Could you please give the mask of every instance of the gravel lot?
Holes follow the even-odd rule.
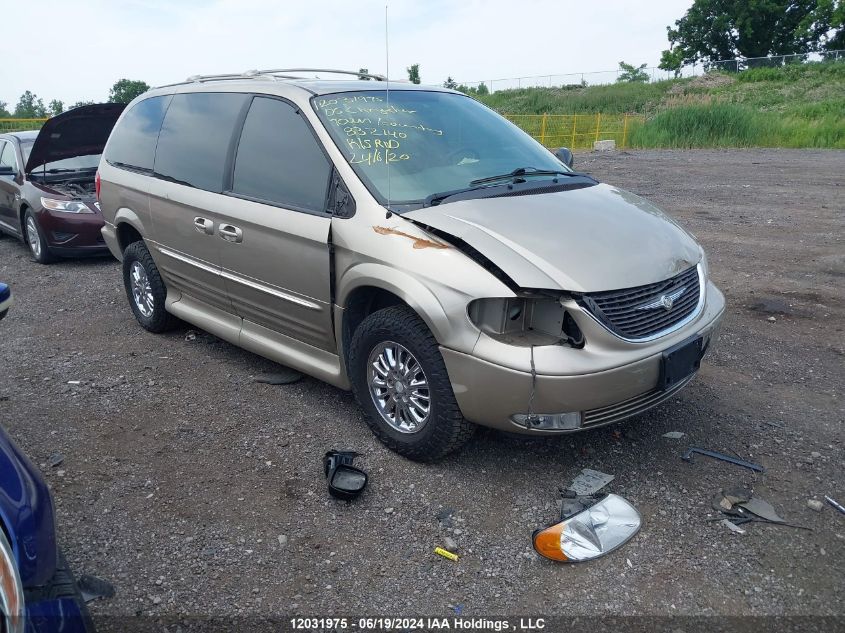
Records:
[[[60,543],[75,570],[110,579],[117,596],[90,604],[95,615],[452,615],[457,607],[465,615],[845,615],[845,517],[827,505],[818,513],[806,504],[827,494],[845,504],[843,453],[845,322],[845,151],[730,150],[593,153],[576,155],[576,167],[651,199],[675,217],[707,247],[713,278],[730,304],[721,335],[697,379],[676,398],[632,422],[556,439],[535,441],[482,430],[463,451],[434,466],[411,463],[381,447],[366,427],[351,395],[309,378],[287,387],[255,383],[253,377],[279,367],[188,326],[158,337],[140,329],[129,310],[114,260],[66,261],[47,268],[31,262],[22,244],[0,239],[0,279],[12,284],[17,303],[1,326],[0,387],[5,427],[45,474],[57,504]],[[566,567],[535,556],[529,536],[557,516],[557,491],[586,466],[617,476],[607,489],[627,497],[643,514],[643,530],[624,548],[592,563]],[[743,536],[709,521],[715,491],[748,484],[786,519],[812,531],[751,523]],[[369,490],[351,505],[328,498],[320,459],[331,448],[351,448],[363,454],[356,463],[370,472]],[[766,466],[764,475],[701,456],[692,465],[679,458],[689,445],[731,452]],[[432,554],[449,536],[462,556],[456,564]],[[66,457],[58,468],[47,465],[55,452]],[[687,434],[680,440],[661,437],[670,430]]]

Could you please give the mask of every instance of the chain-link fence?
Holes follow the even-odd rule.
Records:
[[[45,118],[0,118],[0,133],[14,132],[40,129],[43,124],[47,119]]]
[[[753,58],[740,58],[693,64],[681,68],[677,73],[650,66],[642,70],[648,75],[648,81],[653,82],[679,77],[690,77],[699,76],[709,71],[738,72],[751,68],[766,67],[777,67],[797,63],[832,61],[845,61],[845,49],[825,52],[774,56]],[[459,85],[477,89],[483,84],[488,91],[494,91],[535,87],[552,87],[602,85],[615,83],[623,70],[597,71],[478,80],[458,82]]]
[[[597,113],[595,114],[544,114],[540,115],[524,114],[504,114],[503,116],[525,131],[542,144],[548,148],[567,147],[574,149],[592,149],[594,141],[603,140],[614,140],[618,148],[627,147],[629,136],[633,127],[644,120],[644,116],[631,114],[613,115]]]

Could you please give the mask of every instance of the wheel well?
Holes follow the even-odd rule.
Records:
[[[348,346],[355,331],[362,321],[371,314],[381,309],[396,305],[407,305],[402,299],[393,293],[378,287],[366,286],[354,289],[347,300],[343,316],[343,336],[344,354],[348,359]]]
[[[117,239],[122,253],[130,244],[131,244],[137,241],[142,241],[143,239],[139,231],[129,224],[125,222],[118,224],[116,231]]]
[[[24,219],[27,211],[29,210],[29,206],[26,204],[21,204],[19,211],[19,220],[20,224],[21,234],[24,240],[26,239],[26,235],[24,223]]]

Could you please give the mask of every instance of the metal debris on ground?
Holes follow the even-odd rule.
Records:
[[[107,581],[91,575],[81,575],[78,580],[78,587],[84,602],[88,603],[100,598],[110,598],[115,595],[115,591],[113,585]]]
[[[749,489],[741,487],[719,490],[712,499],[712,507],[723,514],[731,517],[730,521],[734,527],[752,522],[756,522],[808,530],[811,528],[787,523],[777,512],[771,504],[759,497],[755,497]],[[718,517],[708,521],[717,521],[724,524],[725,520]]]
[[[285,385],[295,383],[302,379],[303,374],[293,369],[284,367],[278,371],[273,373],[266,373],[253,377],[253,382],[273,385]]]
[[[664,433],[662,437],[672,439],[679,439],[685,436],[685,433],[677,431],[672,431],[670,432]]]
[[[692,447],[687,450],[681,457],[686,461],[693,462],[692,455],[696,453],[747,468],[757,472],[766,472],[763,466],[754,463],[711,450]]]
[[[825,495],[824,497],[825,501],[841,513],[845,515],[845,508],[829,496]]]
[[[455,562],[459,560],[459,556],[447,550],[440,547],[435,547],[434,552],[440,556],[452,561]]]
[[[719,523],[723,525],[729,529],[734,533],[742,535],[746,534],[746,530],[739,527],[734,523],[728,519],[722,519]]]
[[[786,521],[778,515],[773,506],[766,501],[757,497],[753,497],[747,501],[739,503],[738,505],[756,516],[764,519],[767,521],[775,523],[786,523]]]
[[[567,490],[572,490],[577,496],[586,496],[593,495],[613,480],[616,476],[589,469],[583,469],[576,477],[569,486]]]

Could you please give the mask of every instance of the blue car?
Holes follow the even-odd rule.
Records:
[[[12,304],[13,299],[12,298],[11,290],[8,285],[0,282],[0,321],[4,318]]]
[[[57,547],[55,534],[54,511],[49,489],[40,474],[15,445],[4,430],[0,427],[0,633],[92,633],[94,628],[73,576]],[[0,284],[0,318],[5,315],[11,303],[11,295],[6,284]],[[0,401],[0,414],[4,407]]]

